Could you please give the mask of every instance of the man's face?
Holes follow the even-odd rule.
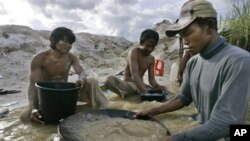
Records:
[[[70,43],[66,40],[61,40],[56,44],[56,48],[55,49],[59,52],[63,54],[68,54],[71,48],[72,48],[72,44]]]
[[[155,49],[156,43],[155,39],[151,38],[146,40],[141,44],[142,48],[142,51],[145,56],[149,56],[154,49]]]
[[[206,48],[209,44],[209,42],[211,38],[211,34],[208,34],[208,30],[209,30],[207,26],[203,27],[200,27],[198,24],[194,23],[192,24],[186,28],[179,32],[179,35],[183,38],[184,46],[187,46],[183,49],[185,49],[193,55],[194,55],[201,52],[202,49]]]

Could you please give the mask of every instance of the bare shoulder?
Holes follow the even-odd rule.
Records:
[[[141,49],[139,47],[135,47],[131,49],[130,48],[130,52],[137,52]]]
[[[78,60],[78,57],[74,54],[70,52],[68,55],[70,60],[72,60],[70,61]]]
[[[69,54],[69,57],[78,57],[76,55],[71,52],[69,52],[68,56]]]
[[[41,52],[37,54],[32,58],[32,62],[36,62],[37,63],[42,61],[46,59],[45,58],[49,55],[49,50],[48,50]]]
[[[80,65],[80,61],[76,54],[70,53],[68,55],[69,60],[68,58],[68,60],[71,64],[75,66],[76,65]]]
[[[149,55],[147,61],[148,59],[149,64],[150,64],[154,65],[155,61],[155,57],[153,55]]]
[[[149,57],[151,61],[155,61],[155,57],[152,55],[149,56]]]
[[[138,54],[139,50],[140,50],[139,47],[135,47],[135,48],[130,49],[128,53],[128,57],[130,57]]]

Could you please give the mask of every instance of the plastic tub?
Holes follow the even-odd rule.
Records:
[[[38,89],[38,109],[41,113],[42,116],[42,120],[46,123],[51,124],[55,124],[59,123],[60,120],[65,118],[75,113],[76,109],[78,95],[79,87],[77,87],[75,83],[67,82],[49,82],[45,81],[41,82],[42,81],[35,83],[35,85]]]

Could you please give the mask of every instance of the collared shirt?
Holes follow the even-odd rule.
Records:
[[[184,104],[188,105],[193,101],[199,112],[199,120],[201,125],[188,131],[177,134],[173,136],[174,141],[181,140],[204,141],[212,141],[229,136],[229,124],[244,124],[250,93],[250,54],[246,51],[237,47],[227,44],[223,38],[219,37],[215,43],[190,59],[187,64],[184,75],[184,80],[182,84],[180,94],[179,96]]]

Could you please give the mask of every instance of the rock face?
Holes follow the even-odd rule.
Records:
[[[87,33],[79,33],[76,35],[77,39],[72,50],[75,54],[78,54],[80,59],[91,67],[99,67],[103,66],[110,67],[114,65],[114,63],[119,63],[117,62],[120,56],[120,54],[130,47],[133,43],[121,37],[117,37],[105,36],[95,35]],[[119,57],[115,59],[114,58],[114,57]]]
[[[46,39],[41,36],[36,32],[30,28],[25,26],[5,25],[7,26],[1,26],[0,29],[0,38],[0,53],[1,55],[12,52],[12,51],[21,50],[25,51],[26,52],[35,53],[36,49],[36,47],[41,47],[41,48],[45,47],[48,42]]]
[[[165,33],[166,28],[171,24],[171,22],[167,20],[163,20],[163,21],[158,23],[154,25],[153,29],[157,31],[158,31],[158,32],[160,36],[160,38],[162,38],[166,36]]]
[[[179,63],[178,56],[179,58],[179,49],[180,45],[179,42],[179,38],[178,36],[172,37],[170,38],[165,35],[165,31],[167,27],[171,24],[168,20],[163,20],[163,21],[158,23],[154,25],[154,29],[159,33],[160,37],[159,43],[158,44],[158,48],[160,48],[155,50],[154,55],[157,57],[155,58],[159,58],[163,60],[164,60],[165,66],[165,73],[168,75],[170,74],[170,70],[173,63]],[[170,76],[166,76],[168,77]]]

